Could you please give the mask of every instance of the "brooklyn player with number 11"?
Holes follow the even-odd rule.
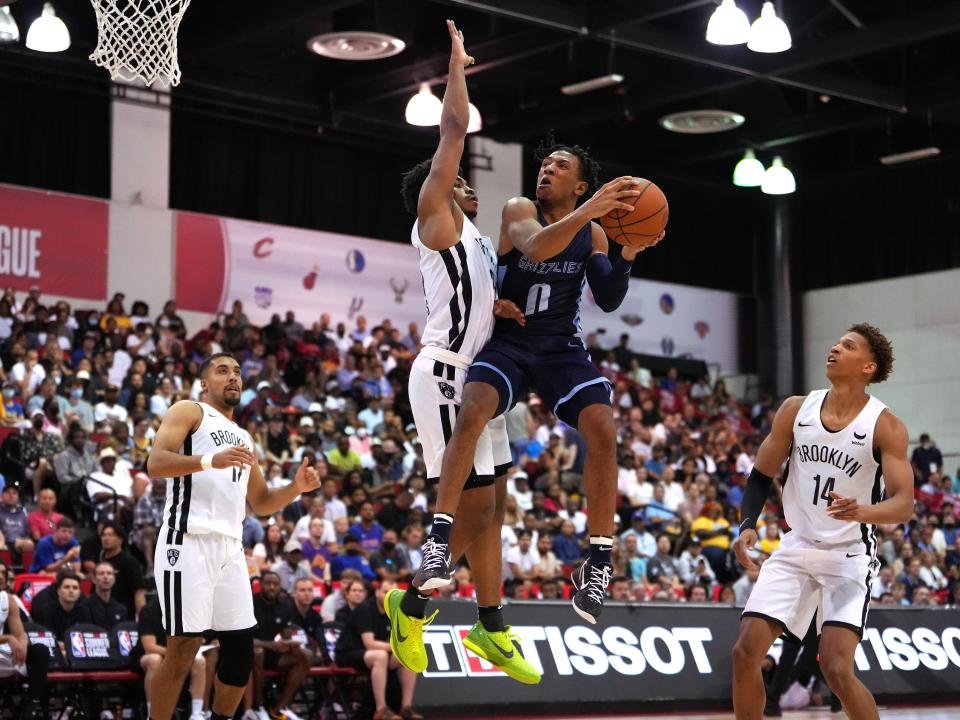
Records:
[[[756,529],[775,475],[786,459],[782,480],[782,507],[790,531],[760,570],[759,577],[743,612],[738,638],[733,650],[733,700],[737,720],[751,720],[780,715],[779,698],[766,698],[760,664],[774,641],[782,633],[802,638],[815,615],[821,635],[819,648],[820,668],[827,683],[852,720],[876,720],[879,716],[874,698],[854,673],[854,655],[864,632],[874,578],[878,570],[876,524],[907,523],[913,515],[913,473],[907,457],[908,434],[905,425],[880,400],[866,393],[867,385],[886,381],[893,367],[892,346],[877,328],[863,322],[852,326],[830,350],[825,371],[832,387],[785,400],[776,414],[771,432],[762,443],[746,486],[741,509],[741,533],[733,548],[743,567],[757,569],[748,552],[758,540]]]
[[[233,716],[247,684],[254,660],[254,633],[256,623],[247,567],[242,546],[242,525],[248,502],[257,515],[266,516],[280,510],[301,494],[320,488],[316,470],[302,463],[293,482],[283,488],[267,489],[250,435],[233,421],[233,409],[240,403],[242,380],[239,362],[229,353],[217,353],[206,359],[200,369],[203,402],[179,401],[168,410],[157,433],[148,463],[148,473],[155,483],[168,478],[166,501],[155,553],[157,587],[167,639],[166,653],[153,681],[148,716],[154,720],[170,720],[184,681],[206,634],[213,632],[220,642],[212,720],[224,720]],[[270,715],[278,720],[293,720],[297,717],[283,707],[292,698],[282,696]]]

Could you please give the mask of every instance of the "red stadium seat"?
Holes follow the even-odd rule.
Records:
[[[2,549],[0,552],[0,562],[9,567],[13,566],[13,555],[12,550],[8,549]]]
[[[323,580],[314,577],[313,584],[313,597],[322,599],[326,597],[327,592],[326,589],[326,585]]]
[[[27,609],[29,610],[36,594],[51,584],[55,581],[55,575],[44,573],[21,573],[14,578],[14,593],[19,596]],[[23,593],[24,586],[29,584],[29,589]]]

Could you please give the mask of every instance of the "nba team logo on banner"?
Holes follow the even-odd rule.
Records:
[[[273,299],[273,289],[268,287],[258,286],[254,290],[254,298],[256,306],[263,309],[269,308],[271,306]]]
[[[700,338],[703,339],[706,337],[709,332],[710,328],[709,324],[703,321],[697,321],[694,326],[695,331]]]
[[[263,237],[254,244],[253,251],[253,256],[259,259],[266,258],[272,254],[272,247],[276,241],[271,237]]]
[[[395,302],[398,304],[402,304],[404,294],[409,286],[409,282],[405,277],[402,282],[391,276],[390,281],[390,285],[395,295]]]
[[[675,343],[672,337],[668,336],[664,336],[661,341],[661,350],[663,355],[667,357],[673,356],[675,348]]]
[[[87,651],[83,632],[70,632],[71,652],[72,656],[78,658],[83,658],[87,657]]]
[[[670,314],[673,312],[675,305],[673,297],[667,293],[660,295],[659,304],[661,311],[665,314]]]
[[[365,258],[361,251],[352,248],[347,254],[346,259],[346,267],[353,273],[359,273],[363,271],[365,266]]]
[[[180,555],[180,551],[175,549],[167,549],[167,558],[170,565],[174,566],[178,560]]]
[[[637,326],[643,323],[643,318],[636,314],[625,314],[621,316],[621,320],[627,325],[631,327]]]

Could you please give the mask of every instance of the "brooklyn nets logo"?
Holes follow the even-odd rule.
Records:
[[[444,397],[448,399],[453,399],[455,395],[455,391],[454,387],[443,381],[439,381],[438,385],[440,390]]]
[[[176,549],[167,549],[167,558],[170,565],[173,566],[177,563],[180,555],[180,551]]]

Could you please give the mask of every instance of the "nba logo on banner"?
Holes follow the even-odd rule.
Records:
[[[359,273],[363,271],[365,266],[365,259],[363,254],[359,250],[353,249],[348,252],[346,258],[346,265],[349,271],[353,273]]]
[[[180,551],[175,549],[167,549],[167,558],[170,565],[174,566],[179,559]]]
[[[120,654],[125,657],[128,657],[132,651],[133,645],[129,632],[125,631],[118,631],[118,639]]]
[[[71,652],[74,657],[80,658],[84,658],[87,656],[83,632],[70,632]]]

